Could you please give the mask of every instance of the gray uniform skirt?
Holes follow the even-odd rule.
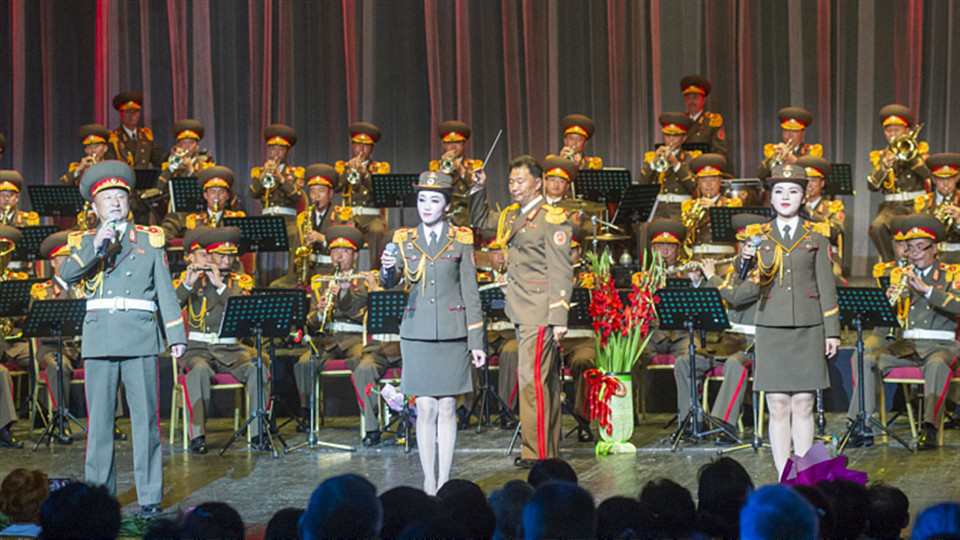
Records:
[[[473,387],[470,368],[471,356],[465,339],[436,341],[420,340],[401,338],[401,351],[403,362],[400,390],[404,395],[438,397],[447,396],[454,396],[472,391]]]
[[[811,391],[829,387],[829,378],[825,355],[825,334],[823,324],[815,326],[803,327],[784,327],[756,326],[756,356],[754,376],[754,388],[759,391],[772,392],[788,392]]]

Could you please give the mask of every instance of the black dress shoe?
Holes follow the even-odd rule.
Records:
[[[114,429],[114,433],[113,435],[114,441],[128,441],[128,436],[121,430],[115,425]]]
[[[141,519],[154,519],[158,518],[163,515],[163,510],[160,504],[151,504],[142,506],[137,516]]]
[[[14,437],[8,425],[0,430],[0,448],[5,448],[18,449],[23,448],[23,444]]]
[[[497,423],[500,429],[509,430],[514,430],[517,426],[517,422],[509,420],[507,417],[501,417]]]
[[[917,450],[932,450],[937,448],[937,430],[933,424],[924,422],[922,428],[922,433],[917,444]]]
[[[538,462],[538,460],[532,459],[523,459],[519,456],[515,458],[514,463],[515,466],[520,468],[529,469],[533,468]]]
[[[205,436],[200,436],[191,440],[189,446],[189,453],[194,454],[205,454],[209,451],[205,443]]]
[[[305,408],[301,408],[300,413],[300,419],[297,423],[296,432],[299,433],[305,433],[309,431],[310,419],[310,414],[309,409]]]
[[[381,433],[379,430],[367,432],[365,436],[362,440],[362,445],[365,447],[370,447],[375,446],[380,444],[381,440]]]

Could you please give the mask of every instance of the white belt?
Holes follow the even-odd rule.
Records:
[[[279,215],[296,216],[297,212],[295,208],[293,208],[282,206],[271,206],[262,210],[262,215]]]
[[[488,330],[497,331],[514,330],[515,328],[514,324],[508,321],[496,321],[488,325]]]
[[[400,341],[400,336],[397,334],[370,334],[370,339],[374,341],[387,342],[395,342]]]
[[[940,252],[956,252],[960,251],[960,243],[956,243],[940,242],[938,245]]]
[[[153,312],[157,311],[157,306],[155,302],[147,300],[123,297],[112,297],[114,298],[89,299],[85,302],[87,311],[106,309],[113,311],[120,311],[135,310]]]
[[[672,203],[681,203],[684,201],[691,199],[691,195],[680,194],[667,193],[663,194],[659,194],[656,199],[661,202]]]
[[[564,339],[592,338],[595,336],[595,335],[592,329],[580,328],[570,328],[564,336]]]
[[[913,201],[917,197],[925,194],[927,192],[918,190],[916,191],[884,195],[884,201],[892,202],[893,201]]]
[[[902,337],[905,339],[938,340],[946,341],[955,339],[955,333],[951,331],[945,330],[909,329],[904,331]]]
[[[362,333],[364,329],[363,325],[355,323],[352,323],[335,321],[330,324],[330,326],[332,331],[337,332],[345,332]]]
[[[735,251],[734,247],[732,246],[713,244],[701,244],[699,245],[694,245],[692,249],[693,253],[707,254],[716,253],[734,253]]]
[[[743,334],[755,335],[756,333],[755,325],[751,325],[736,323],[730,323],[732,328],[728,331]]]
[[[373,208],[357,206],[353,206],[352,210],[355,215],[365,215],[370,216],[381,215],[381,210],[378,208]]]
[[[190,331],[188,337],[188,341],[197,341],[215,345],[220,344],[237,344],[237,338],[220,338],[216,333],[207,333],[192,331]]]
[[[326,264],[332,264],[332,259],[330,255],[318,254],[312,254],[309,256],[309,260],[315,263]]]

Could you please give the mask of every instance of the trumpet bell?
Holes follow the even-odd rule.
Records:
[[[360,181],[361,177],[360,172],[355,168],[351,168],[348,172],[346,176],[347,182],[352,185],[357,185]]]
[[[456,169],[456,164],[454,159],[450,158],[443,158],[440,162],[439,167],[440,171],[448,175],[452,174]]]
[[[276,178],[273,174],[269,173],[265,173],[261,178],[261,182],[264,189],[273,189],[276,185]]]

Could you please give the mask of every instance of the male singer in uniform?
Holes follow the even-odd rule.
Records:
[[[158,355],[165,350],[161,330],[165,331],[173,358],[180,358],[185,351],[186,338],[183,320],[169,272],[161,228],[136,226],[128,218],[134,173],[126,163],[110,160],[91,166],[80,179],[80,191],[85,200],[92,203],[101,224],[97,230],[73,233],[69,238],[70,256],[60,266],[61,277],[69,285],[82,284],[87,299],[87,311],[83,326],[83,350],[89,425],[85,470],[86,482],[104,484],[115,496],[117,480],[113,435],[113,421],[118,386],[121,380],[125,384],[132,425],[134,472],[141,517],[154,517],[160,514],[163,491],[161,437],[158,419],[159,377]]]

